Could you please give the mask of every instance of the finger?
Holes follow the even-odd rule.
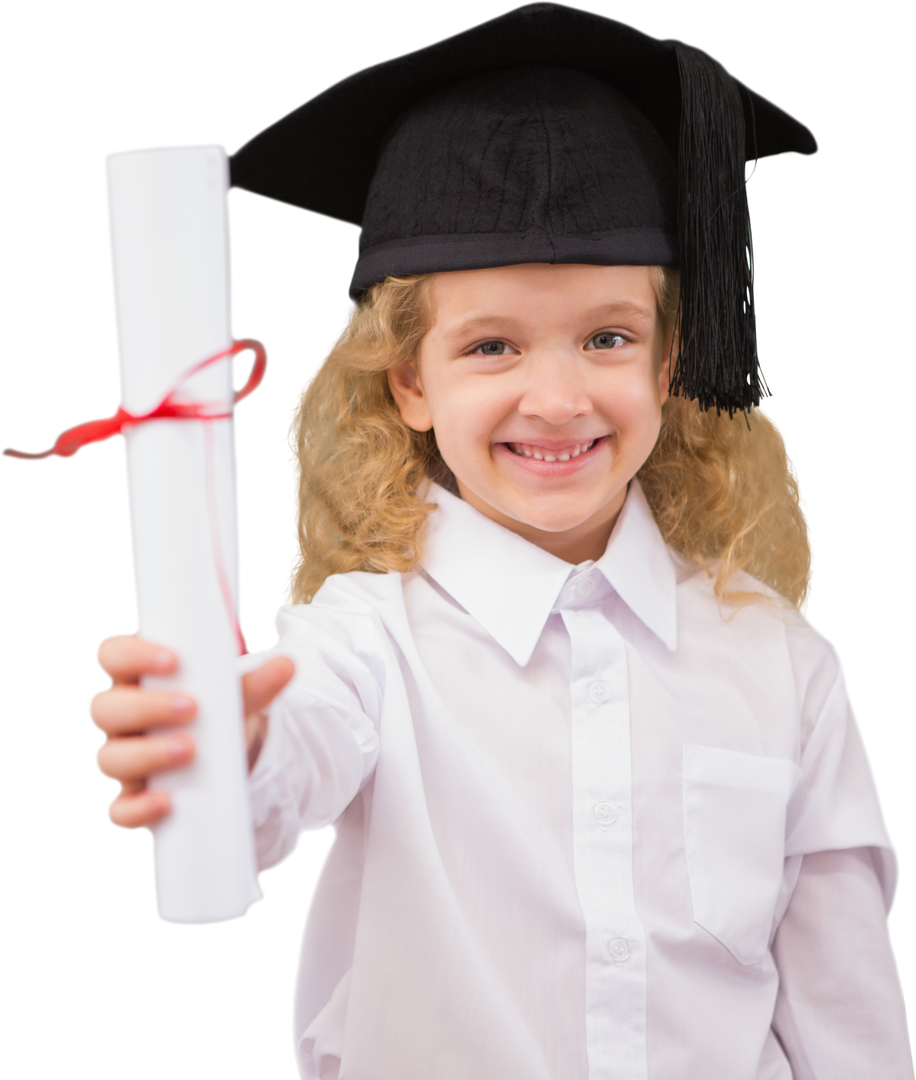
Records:
[[[249,774],[252,771],[260,755],[267,734],[268,722],[267,713],[260,712],[247,715],[244,721]]]
[[[242,686],[246,716],[264,710],[295,675],[295,667],[292,660],[284,656],[274,658],[259,668],[242,677]]]
[[[149,691],[130,686],[119,685],[95,695],[90,706],[90,714],[97,726],[110,735],[121,735],[138,734],[146,730],[188,723],[196,716],[196,705],[193,698],[183,693]]]
[[[98,657],[100,665],[112,678],[115,683],[136,683],[143,674],[167,674],[177,669],[177,659],[172,651],[166,648],[133,636],[118,636],[103,641],[99,649]]]
[[[105,739],[96,746],[92,756],[93,767],[101,778],[111,784],[126,785],[138,788],[144,784],[148,777],[187,765],[193,760],[197,750],[189,734],[167,734],[153,739],[141,734],[134,738],[120,739]]]
[[[128,828],[135,828],[154,824],[166,816],[171,812],[171,802],[167,793],[159,791],[149,791],[144,790],[137,792],[124,790],[112,803],[109,810],[110,819],[117,825]]]

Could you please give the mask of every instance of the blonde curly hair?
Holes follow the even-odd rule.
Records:
[[[424,523],[433,507],[418,495],[427,477],[453,487],[453,477],[439,454],[433,432],[416,432],[404,423],[389,389],[387,369],[416,357],[419,344],[433,322],[428,296],[429,275],[389,278],[368,290],[355,307],[346,328],[302,398],[292,433],[299,464],[299,557],[290,586],[293,602],[308,602],[329,575],[357,570],[381,573],[410,571],[420,560]],[[696,402],[673,396],[663,406],[660,439],[637,475],[665,541],[676,551],[706,568],[721,599],[740,603],[759,598],[759,593],[729,590],[728,583],[736,570],[744,570],[801,608],[810,576],[810,550],[795,477],[779,432],[757,409],[733,416],[700,410]],[[652,267],[652,276],[660,314],[667,328],[674,325],[678,302],[678,275],[675,269]]]

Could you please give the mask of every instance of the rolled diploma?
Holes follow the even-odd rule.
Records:
[[[159,915],[174,922],[209,922],[240,916],[259,898],[247,782],[247,768],[235,622],[219,583],[221,563],[237,611],[237,547],[233,429],[231,419],[213,420],[157,420],[125,429],[141,637],[172,648],[180,662],[175,676],[143,679],[143,686],[186,691],[196,700],[198,713],[190,729],[197,750],[193,764],[155,777],[155,787],[169,791],[174,811],[153,829]],[[111,156],[107,161],[124,409],[136,415],[153,410],[188,367],[230,346],[227,210],[228,161],[221,147],[142,151]],[[229,360],[209,366],[182,386],[179,400],[227,403],[232,399],[232,375]]]

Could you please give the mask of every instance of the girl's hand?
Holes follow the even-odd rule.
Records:
[[[182,693],[145,690],[138,685],[141,675],[166,675],[176,671],[177,659],[169,650],[132,636],[107,639],[99,649],[99,663],[113,679],[113,686],[92,699],[91,714],[94,721],[108,736],[97,757],[101,772],[121,782],[122,790],[109,809],[113,823],[128,828],[154,824],[171,811],[168,793],[148,789],[147,782],[155,774],[191,763],[196,751],[190,734],[170,729],[191,723],[197,711],[194,700]],[[253,767],[267,734],[267,707],[294,675],[293,661],[278,656],[242,678],[249,770]]]

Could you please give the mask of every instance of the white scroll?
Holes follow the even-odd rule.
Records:
[[[194,763],[156,778],[155,785],[170,792],[173,813],[154,828],[158,902],[160,917],[175,922],[209,922],[240,916],[261,895],[256,877],[234,615],[237,604],[237,544],[232,420],[157,420],[125,429],[141,636],[172,648],[180,660],[175,676],[143,680],[145,686],[185,690],[197,701],[198,715],[189,730],[198,749]],[[227,211],[228,161],[221,147],[145,151],[115,155],[107,161],[124,409],[135,416],[154,410],[188,368],[230,345]],[[227,404],[232,396],[229,360],[208,366],[183,385],[175,400]]]

